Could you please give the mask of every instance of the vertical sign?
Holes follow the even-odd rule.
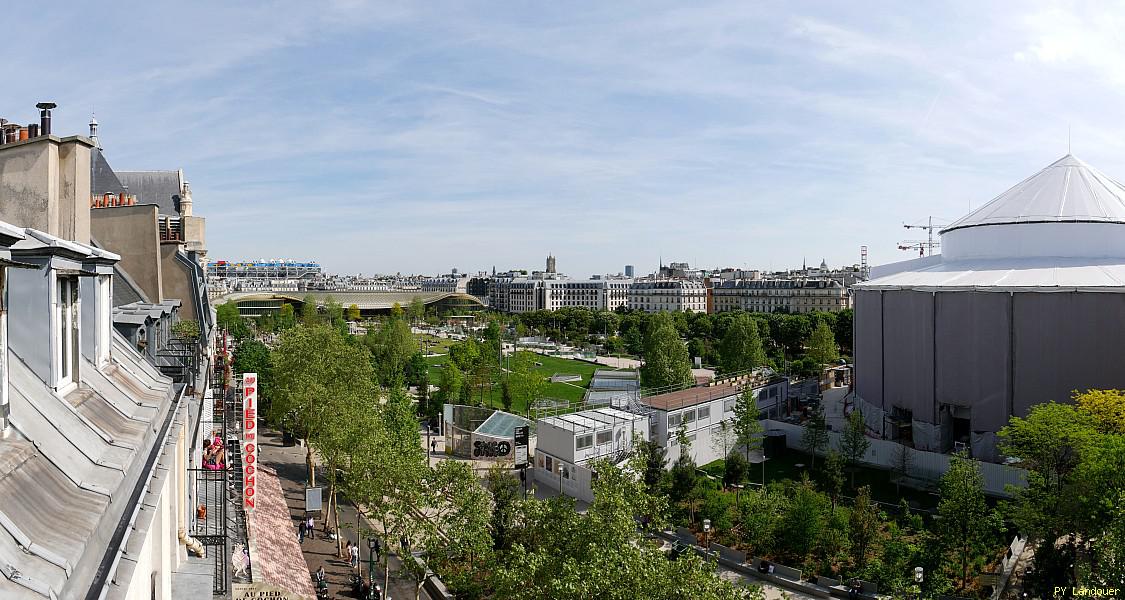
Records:
[[[257,373],[244,373],[243,378],[243,446],[242,450],[243,458],[243,498],[244,512],[251,513],[255,508],[257,442],[256,438],[257,428]]]
[[[523,468],[527,466],[528,460],[528,452],[529,430],[528,426],[514,427],[515,465],[516,468]]]

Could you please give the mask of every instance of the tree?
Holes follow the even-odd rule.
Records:
[[[862,414],[858,409],[852,411],[848,416],[846,426],[840,441],[840,451],[852,475],[852,487],[855,487],[855,473],[860,462],[864,457],[871,443],[866,436],[866,425]]]
[[[828,512],[827,499],[815,489],[807,479],[793,485],[789,491],[790,501],[787,509],[781,520],[782,544],[790,557],[803,561],[806,556],[814,550],[825,529]]]
[[[353,303],[347,309],[347,320],[354,322],[359,321],[361,317],[360,309],[359,309],[358,305]]]
[[[825,487],[830,495],[833,513],[842,494],[845,481],[844,470],[846,466],[843,456],[838,452],[834,450],[829,450],[825,462],[823,475]]]
[[[440,394],[440,398],[444,403],[455,404],[459,403],[462,395],[463,377],[462,373],[455,363],[451,362],[447,362],[441,371],[441,375],[439,383]]]
[[[522,351],[512,354],[511,363],[507,386],[513,400],[513,404],[531,407],[540,397],[546,388],[546,381],[542,374],[536,371],[536,354],[529,352]]]
[[[824,451],[828,447],[830,440],[829,434],[824,413],[822,406],[818,405],[810,413],[810,417],[802,433],[802,446],[806,452],[810,454],[811,458],[811,468],[815,471],[815,463],[817,454]]]
[[[372,341],[367,342],[375,344],[372,350],[375,359],[378,377],[380,384],[387,388],[401,386],[406,380],[406,374],[409,363],[417,351],[417,346],[408,326],[402,318],[391,318],[384,322]]]
[[[1073,398],[1079,412],[1089,415],[1099,431],[1109,434],[1125,434],[1125,391],[1119,390],[1088,390],[1083,393],[1075,393]]]
[[[420,296],[414,296],[412,299],[408,307],[407,313],[411,323],[415,324],[425,316],[425,306]]]
[[[492,504],[490,524],[490,532],[495,550],[508,550],[512,544],[512,531],[518,527],[518,503],[521,497],[520,481],[498,464],[488,471],[485,480],[486,486],[492,495]]]
[[[963,453],[952,455],[949,469],[942,477],[940,483],[941,498],[938,509],[941,525],[938,531],[947,553],[956,558],[961,565],[958,589],[964,590],[969,581],[969,564],[981,557],[987,550],[987,545],[996,529],[997,521],[988,509],[983,490],[983,477],[978,463]]]
[[[691,366],[686,346],[680,338],[667,312],[654,315],[644,346],[644,363],[640,370],[641,384],[648,389],[679,388],[692,384]]]
[[[894,461],[891,470],[892,476],[896,485],[896,492],[901,492],[901,481],[905,478],[910,477],[912,472],[913,456],[911,449],[904,445],[899,444],[895,450]]]
[[[234,353],[232,368],[235,373],[241,374],[250,372],[258,375],[258,389],[259,405],[264,406],[269,406],[269,399],[273,392],[272,369],[271,353],[268,347],[263,343],[255,339],[246,339],[239,344]]]
[[[846,349],[850,351],[852,344],[854,309],[850,308],[846,308],[837,312],[833,330],[834,336],[837,342]]]
[[[849,526],[848,530],[851,543],[853,561],[857,569],[862,570],[867,566],[867,557],[872,544],[878,533],[881,525],[877,509],[871,497],[870,486],[861,486],[849,515]]]
[[[734,430],[733,423],[729,420],[723,420],[716,426],[711,426],[711,443],[712,449],[722,456],[727,456],[737,444],[737,437]]]
[[[766,359],[756,322],[746,314],[741,314],[728,329],[722,340],[719,351],[721,372],[725,374],[739,372],[746,372],[765,364]]]
[[[201,334],[200,326],[198,321],[185,319],[176,322],[172,327],[172,333],[176,336],[184,339],[193,341],[198,340]]]
[[[277,327],[282,330],[289,329],[296,326],[296,321],[295,312],[292,304],[286,302],[281,305],[279,309],[277,321]]]
[[[320,319],[317,308],[317,302],[315,296],[308,294],[302,299],[301,318],[301,323],[307,326],[311,326],[320,322]]]
[[[745,453],[745,458],[749,461],[751,451],[762,449],[764,440],[762,436],[764,429],[759,419],[760,414],[757,405],[757,399],[751,386],[747,385],[743,389],[736,402],[733,413],[732,426],[738,444],[743,446]],[[764,461],[763,463],[763,486],[764,482]]]
[[[239,340],[250,337],[251,332],[240,312],[236,303],[232,301],[218,306],[216,310],[216,319],[219,326],[227,331],[234,339]]]
[[[346,342],[332,329],[322,325],[304,326],[282,333],[277,349],[272,356],[272,375],[275,387],[270,395],[270,420],[301,434],[310,442],[305,457],[309,485],[315,485],[313,466],[313,446],[334,433],[333,429],[339,424],[337,417],[348,405],[363,405],[373,396],[371,363],[362,349]]]
[[[449,357],[451,361],[457,364],[459,368],[468,373],[473,369],[480,358],[480,350],[478,345],[472,336],[468,336],[462,341],[452,345],[449,349]]]
[[[740,454],[736,452],[730,452],[726,457],[724,464],[723,485],[729,487],[740,484],[746,480],[749,464],[745,458]]]
[[[832,330],[825,321],[820,321],[810,336],[808,343],[808,356],[813,359],[820,365],[832,363],[836,362],[839,358],[838,349]]]
[[[599,476],[594,482],[594,500],[585,514],[574,511],[574,501],[565,497],[521,502],[521,526],[510,551],[498,553],[495,564],[484,576],[482,586],[494,598],[603,598],[614,600],[637,598],[688,598],[705,600],[762,598],[760,589],[737,587],[718,578],[713,566],[689,552],[671,561],[637,529],[638,516],[655,526],[662,526],[667,508],[662,498],[649,494],[642,483],[613,465],[600,461],[592,466]]]
[[[782,494],[768,494],[765,488],[745,490],[740,496],[739,501],[740,524],[742,532],[741,541],[747,548],[747,555],[764,555],[774,553],[777,542],[778,529],[781,525],[780,521],[787,506],[786,496]]]
[[[642,473],[642,479],[649,493],[656,493],[666,473],[666,451],[664,445],[651,441],[637,438],[634,442],[634,451],[630,461],[632,471]]]

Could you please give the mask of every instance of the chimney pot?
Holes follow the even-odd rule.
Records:
[[[28,125],[28,135],[29,139],[31,139],[39,137],[40,129],[40,125],[32,123]]]
[[[40,127],[42,135],[51,135],[51,110],[57,107],[56,103],[50,102],[39,102],[35,106],[40,109],[40,119],[41,117]]]
[[[23,141],[29,139],[29,132],[27,127],[21,127],[19,131],[19,141]]]

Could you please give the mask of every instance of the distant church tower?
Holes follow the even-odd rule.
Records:
[[[556,259],[553,255],[548,255],[546,261],[546,273],[556,273]]]

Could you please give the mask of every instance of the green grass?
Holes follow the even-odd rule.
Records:
[[[414,334],[416,343],[425,342],[421,347],[425,348],[426,353],[447,354],[450,346],[457,342],[457,340],[439,337],[429,334]]]
[[[547,382],[542,397],[551,399],[564,400],[574,404],[582,400],[594,372],[600,368],[609,368],[582,361],[541,355],[536,355],[537,364],[534,370],[546,380],[556,374],[565,374],[580,375],[583,381],[572,383],[557,383]],[[438,385],[441,379],[442,367],[436,366],[448,363],[448,356],[426,357],[429,368],[430,381],[434,385]],[[502,408],[501,393],[499,385],[493,388],[484,390],[484,405]],[[525,415],[528,410],[526,403],[518,400],[512,405],[512,412]],[[474,402],[480,398],[481,390],[473,389]]]

